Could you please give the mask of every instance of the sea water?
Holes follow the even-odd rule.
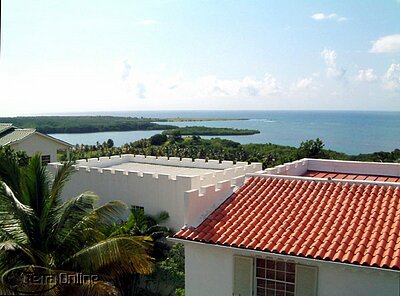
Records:
[[[334,111],[127,111],[123,112],[101,112],[70,114],[64,115],[103,115],[161,118],[245,118],[249,120],[186,122],[163,123],[179,126],[198,126],[255,129],[260,130],[259,134],[244,136],[222,136],[220,137],[243,143],[271,143],[298,147],[302,141],[319,137],[325,144],[325,148],[350,154],[369,153],[379,151],[391,151],[400,147],[400,112]],[[75,134],[55,134],[51,135],[73,144],[95,144],[97,141],[101,143],[111,138],[117,146],[140,139],[149,137],[162,131],[130,131],[126,132],[110,132]],[[202,138],[213,138],[204,136]]]

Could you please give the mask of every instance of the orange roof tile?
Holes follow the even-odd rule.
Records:
[[[381,182],[400,182],[400,177],[394,176],[387,176],[359,174],[343,173],[333,172],[329,172],[317,171],[309,170],[304,174],[303,175],[304,177],[323,178],[341,179],[356,180],[376,181]]]
[[[335,182],[313,180],[291,179],[282,177],[254,176],[249,178],[243,186],[232,195],[196,228],[184,228],[175,234],[174,238],[228,246],[311,258],[323,260],[393,269],[400,269],[400,187],[387,184],[370,184],[351,181]]]

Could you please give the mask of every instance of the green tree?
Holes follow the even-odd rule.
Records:
[[[314,140],[309,140],[302,142],[297,152],[298,158],[321,158],[325,157],[323,149],[324,145],[323,141],[318,138]]]
[[[112,139],[108,139],[106,143],[107,143],[107,146],[110,150],[113,146],[114,148],[114,141]]]
[[[167,141],[167,136],[164,134],[156,134],[151,137],[150,136],[150,141],[151,145],[159,146],[163,144]]]
[[[154,243],[153,256],[156,260],[155,269],[153,273],[149,275],[127,275],[122,279],[120,284],[124,289],[124,295],[172,295],[176,288],[184,288],[184,252],[183,245],[177,245],[172,247],[166,241],[166,237],[171,234],[171,230],[167,227],[163,225],[169,218],[168,212],[161,212],[157,215],[153,216],[145,214],[143,209],[132,208],[131,213],[127,221],[117,226],[111,236],[124,234],[127,235],[146,235],[152,237]]]
[[[21,167],[27,166],[29,159],[29,158],[25,151],[14,151],[11,147],[7,145],[8,146],[0,146],[0,158],[3,159],[8,159],[8,161],[12,161],[17,162],[19,166],[23,166]]]
[[[183,140],[181,132],[178,130],[172,130],[170,134],[170,139],[171,143],[180,142],[184,141]]]
[[[86,282],[81,285],[60,285],[51,291],[60,295],[77,295],[78,291],[84,291],[92,295],[105,295],[112,292],[118,295],[118,291],[113,284],[113,279],[128,273],[138,273],[147,274],[151,272],[153,267],[152,259],[148,252],[151,248],[151,238],[147,236],[131,236],[121,235],[108,237],[104,234],[119,220],[126,208],[123,203],[116,201],[110,202],[99,207],[95,207],[98,197],[94,193],[86,192],[78,196],[65,201],[60,198],[63,187],[73,172],[73,168],[70,163],[65,164],[57,173],[52,183],[45,168],[41,164],[40,155],[32,156],[26,168],[21,168],[16,160],[0,152],[0,274],[4,274],[8,270],[17,266],[33,265],[47,268],[55,273],[62,271],[74,274],[78,273],[98,275],[99,281],[90,284]],[[0,286],[0,293],[11,293],[6,287]],[[32,293],[32,287],[28,290]]]

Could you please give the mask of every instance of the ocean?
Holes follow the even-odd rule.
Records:
[[[400,147],[400,112],[350,111],[126,111],[122,112],[102,112],[63,114],[64,115],[102,115],[165,118],[173,117],[190,118],[246,118],[250,120],[187,122],[181,122],[167,123],[179,126],[190,126],[199,125],[211,127],[221,127],[255,129],[260,130],[260,134],[245,136],[225,136],[221,137],[239,142],[243,144],[252,143],[271,143],[298,147],[302,141],[319,137],[325,144],[325,148],[349,154],[369,153],[380,151],[391,151]],[[117,146],[151,136],[161,131],[130,131],[128,132],[110,132],[75,134],[51,134],[53,136],[73,144],[94,144],[98,141],[101,143],[111,138]]]

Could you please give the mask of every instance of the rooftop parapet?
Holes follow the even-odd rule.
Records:
[[[181,167],[199,168],[208,169],[221,170],[229,168],[241,167],[249,164],[246,162],[240,162],[226,161],[199,159],[183,158],[181,159],[177,157],[170,157],[169,159],[166,157],[146,156],[142,155],[124,154],[125,155],[120,155],[108,157],[93,158],[77,160],[76,162],[76,166],[84,166],[105,168],[117,165],[124,163],[131,162],[150,164],[159,165]],[[262,167],[261,163],[252,163],[253,167],[257,166],[261,171]]]
[[[209,185],[200,187],[200,189],[195,189],[184,192],[184,204],[185,210],[184,221],[185,227],[196,227],[213,211],[219,206],[239,187],[244,184],[245,176],[241,176],[232,179],[219,182],[215,185]]]
[[[400,164],[396,163],[384,163],[370,162],[348,161],[337,160],[315,159],[310,159],[306,158],[300,160],[288,163],[264,170],[262,173],[270,175],[279,175],[302,176],[308,171],[333,172],[337,173],[350,174],[376,175],[394,177],[400,177]]]

